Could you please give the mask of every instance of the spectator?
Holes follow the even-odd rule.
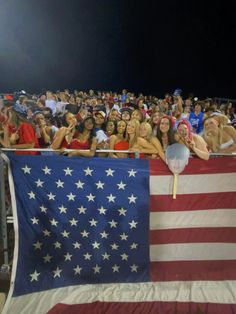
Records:
[[[127,140],[126,129],[127,125],[125,121],[123,120],[117,122],[117,133],[111,136],[110,138],[109,145],[109,149],[112,150],[118,150],[116,151],[123,150],[128,150],[129,148],[129,143]],[[109,157],[118,158],[127,158],[129,154],[125,153],[121,153],[117,152],[118,153],[109,153]]]
[[[175,135],[173,127],[174,127],[174,123],[175,123],[173,118],[169,116],[165,115],[159,120],[157,131],[157,138],[160,142],[162,146],[164,152],[165,152],[168,146],[173,144],[176,143]]]
[[[193,133],[200,134],[202,133],[203,129],[203,124],[204,114],[202,111],[204,107],[204,102],[202,101],[196,101],[194,104],[194,111],[190,113],[189,118],[190,124],[192,125]]]

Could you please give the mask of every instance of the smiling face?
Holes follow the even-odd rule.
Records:
[[[206,133],[206,135],[209,135],[217,133],[218,129],[218,121],[214,118],[208,118],[204,123],[204,130]]]
[[[169,131],[170,127],[170,123],[169,119],[165,118],[162,118],[160,124],[160,131],[163,133],[167,133]]]
[[[148,133],[146,126],[147,125],[142,123],[140,126],[140,137],[145,138],[147,137]]]
[[[66,117],[66,121],[68,125],[76,125],[77,123],[76,116],[75,118],[74,114],[70,113],[67,113]]]
[[[108,135],[112,135],[115,129],[115,125],[113,121],[108,121],[106,126],[106,130]]]
[[[178,131],[178,132],[182,138],[187,138],[189,137],[189,133],[188,128],[185,124],[180,124],[177,129]]]
[[[124,133],[126,129],[126,123],[123,121],[119,121],[117,125],[117,130],[118,134],[124,134]]]
[[[84,123],[84,125],[85,129],[89,130],[89,131],[93,129],[94,127],[94,120],[92,118],[88,118]]]

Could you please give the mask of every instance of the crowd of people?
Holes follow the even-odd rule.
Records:
[[[232,103],[218,104],[212,99],[196,99],[191,95],[183,98],[181,89],[177,89],[172,93],[166,93],[162,99],[154,96],[136,95],[124,89],[121,93],[107,92],[96,92],[92,90],[88,92],[76,91],[72,93],[68,90],[53,92],[48,90],[38,95],[28,95],[24,92],[8,95],[3,95],[0,101],[0,146],[4,148],[29,149],[28,151],[15,151],[19,154],[47,154],[43,152],[29,150],[35,148],[50,148],[58,153],[73,156],[91,157],[95,156],[117,158],[134,158],[137,152],[140,158],[151,159],[161,158],[165,162],[165,152],[168,146],[175,143],[185,145],[195,156],[208,161],[210,153],[236,153],[236,116]]]

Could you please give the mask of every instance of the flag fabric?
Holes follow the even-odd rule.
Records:
[[[18,156],[10,155],[10,184],[14,214],[15,246],[11,288],[3,313],[127,313],[236,313],[236,159],[229,157],[211,159],[207,161],[191,158],[189,164],[179,177],[176,200],[172,196],[173,176],[163,162],[156,160],[81,158],[70,158],[62,156]]]

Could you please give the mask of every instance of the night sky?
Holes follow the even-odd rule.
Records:
[[[214,2],[210,1],[163,1],[84,0],[0,0],[0,92],[11,92],[22,89],[32,93],[39,93],[43,88],[55,90],[68,88],[72,90],[110,90],[119,92],[124,88],[137,93],[151,94],[163,97],[165,92],[173,92],[175,88],[181,88],[186,96],[190,92],[199,97],[221,97],[236,98],[236,55],[234,46],[236,41],[236,23],[235,12],[231,1]]]

